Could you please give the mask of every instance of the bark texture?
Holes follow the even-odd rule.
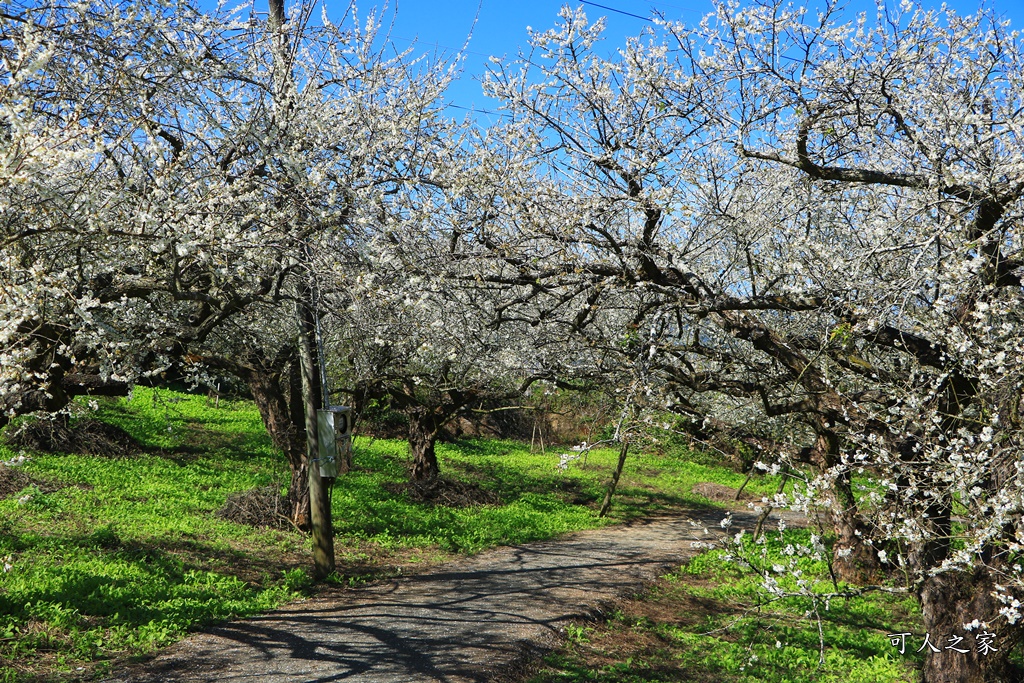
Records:
[[[1006,625],[1006,621],[998,616],[999,604],[992,594],[995,589],[995,577],[989,568],[979,567],[972,573],[948,573],[926,578],[918,592],[925,628],[938,652],[927,649],[922,675],[924,683],[1012,683],[1021,679],[1020,671],[1009,663],[1008,654],[1020,637],[1019,629]],[[976,620],[990,623],[988,631],[996,636],[992,644],[995,650],[983,651],[978,639],[984,628],[967,631],[963,626]],[[948,639],[952,636],[963,638],[958,644]],[[1003,624],[999,630],[993,624]]]
[[[412,460],[411,478],[415,481],[425,481],[436,479],[439,474],[439,467],[435,451],[435,446],[440,426],[440,421],[433,411],[423,406],[415,406],[406,410],[408,421],[408,437],[410,453]]]
[[[846,474],[835,482],[832,493],[833,499],[831,515],[836,538],[833,548],[833,570],[837,579],[853,584],[866,584],[881,579],[882,569],[875,549],[864,541],[871,536],[862,518],[858,513],[849,478]]]

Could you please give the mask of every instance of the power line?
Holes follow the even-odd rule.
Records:
[[[390,38],[433,47],[446,49],[458,53],[471,54],[490,58],[493,56],[465,49],[459,49],[433,42],[427,42],[420,39],[412,39],[404,37],[391,35]],[[464,106],[448,102],[444,107],[458,109],[471,112],[475,114],[479,113],[506,118],[515,118],[506,112],[501,112]],[[653,23],[652,19],[587,0],[578,0],[581,4],[595,7],[645,21]],[[696,10],[658,1],[657,5],[668,7],[684,11],[700,12]],[[654,3],[647,2],[653,10],[658,10]]]
[[[586,0],[579,0],[582,4],[597,7],[609,11],[628,16],[649,22],[653,22],[653,20],[649,18],[627,12]]]
[[[449,103],[444,106],[469,111],[475,113],[481,113],[503,117],[512,118],[511,115],[505,112],[499,112],[483,109],[467,107],[451,103]]]
[[[660,6],[668,7],[679,10],[688,12],[692,12],[703,15],[708,12],[705,10],[700,10],[688,7],[684,7],[663,2],[659,0],[656,2],[647,2],[646,4],[650,5],[653,9],[658,10]]]

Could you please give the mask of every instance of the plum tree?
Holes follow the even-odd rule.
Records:
[[[332,255],[372,234],[402,188],[428,181],[447,123],[439,114],[439,97],[452,76],[449,64],[414,59],[409,50],[390,52],[377,16],[355,19],[353,6],[338,26],[325,16],[320,27],[310,24],[314,3],[299,3],[287,18],[279,2],[278,28],[236,15],[206,16],[185,2],[12,3],[5,7],[0,38],[7,80],[0,96],[2,133],[3,265],[0,277],[0,408],[0,426],[20,412],[60,410],[76,391],[125,391],[133,382],[177,364],[233,372],[253,389],[273,440],[285,451],[292,468],[293,521],[304,523],[302,425],[289,401],[296,329],[289,325],[297,283],[310,281],[309,255],[330,244]]]
[[[1021,493],[1019,482],[1021,362],[1019,302],[1022,295],[1019,225],[1024,184],[1021,142],[1021,51],[1018,37],[990,11],[967,17],[910,5],[845,22],[832,3],[817,13],[766,2],[722,7],[696,28],[664,22],[607,58],[596,53],[602,26],[566,8],[556,29],[531,35],[531,49],[514,65],[496,63],[485,87],[505,102],[512,121],[494,132],[516,156],[523,178],[503,181],[488,208],[509,218],[474,234],[508,284],[537,282],[555,311],[577,311],[577,339],[611,350],[649,339],[647,395],[706,424],[759,435],[778,452],[764,456],[767,468],[803,459],[817,472],[791,502],[804,509],[824,503],[834,517],[835,567],[844,579],[868,581],[882,562],[895,561],[907,572],[931,633],[998,628],[1007,651],[1019,640]],[[1007,654],[941,651],[926,659],[925,680],[1004,680]],[[883,490],[858,503],[851,477],[867,468]],[[638,311],[629,324],[607,313],[625,309]]]

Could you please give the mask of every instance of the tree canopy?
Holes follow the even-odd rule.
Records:
[[[0,92],[0,427],[19,413],[61,410],[77,392],[120,391],[175,364],[203,372],[231,371],[250,385],[274,437],[298,473],[305,463],[297,405],[294,302],[314,293],[326,327],[328,363],[340,387],[392,396],[409,416],[422,478],[438,474],[431,447],[440,425],[484,396],[511,398],[538,378],[564,384],[599,381],[618,388],[623,410],[679,413],[700,429],[721,431],[758,446],[763,468],[805,473],[786,502],[804,511],[823,506],[833,517],[835,567],[841,578],[869,582],[885,564],[901,566],[932,630],[949,630],[969,614],[1019,642],[1024,592],[1020,406],[1024,384],[1022,213],[1024,209],[1024,56],[1019,36],[987,8],[967,17],[906,2],[853,17],[830,2],[813,11],[772,0],[723,5],[695,26],[660,20],[608,57],[596,49],[604,25],[569,7],[513,61],[494,60],[483,85],[508,116],[486,130],[445,117],[441,97],[459,67],[392,47],[377,15],[312,24],[313,4],[302,2],[272,27],[231,14],[205,15],[184,2],[8,3],[0,23],[5,82]],[[982,660],[941,651],[925,661],[925,680],[999,680],[1008,653]],[[852,478],[869,474],[873,490],[858,496]]]

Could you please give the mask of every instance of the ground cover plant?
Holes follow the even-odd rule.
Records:
[[[873,592],[857,597],[823,600],[794,597],[767,599],[760,575],[726,558],[726,550],[713,550],[697,556],[657,583],[647,594],[617,604],[607,619],[598,623],[576,622],[567,627],[564,647],[550,655],[530,683],[593,681],[624,683],[665,681],[771,683],[835,682],[864,683],[915,681],[924,656],[916,652],[921,638],[907,637],[904,655],[890,642],[891,633],[924,633],[915,597]],[[792,548],[811,544],[810,529],[790,529],[766,533],[764,545],[756,545],[747,533],[743,548],[767,567],[786,568],[774,576],[784,590],[796,590],[798,577],[808,581],[812,591],[827,593],[835,590],[826,557],[792,556]]]
[[[271,444],[254,405],[246,401],[213,401],[205,396],[138,387],[130,399],[100,400],[93,410],[83,403],[75,420],[99,420],[127,431],[138,444],[135,454],[73,454],[27,451],[0,444],[0,459],[13,464],[0,467],[16,485],[0,501],[0,681],[85,679],[105,672],[111,663],[178,640],[192,628],[267,610],[309,592],[309,539],[288,525],[256,528],[218,516],[230,496],[274,486],[283,493],[288,481],[287,463]],[[690,489],[703,481],[737,488],[745,477],[731,470],[693,462],[684,451],[634,457],[627,465],[609,518],[599,519],[595,511],[618,453],[598,448],[587,454],[557,449],[531,453],[529,443],[481,439],[438,445],[438,455],[449,477],[466,489],[488,492],[492,504],[452,505],[417,498],[408,490],[408,459],[405,441],[356,438],[356,469],[338,480],[332,499],[339,573],[333,582],[348,585],[442,561],[457,552],[474,552],[499,544],[520,543],[690,505],[712,504]],[[772,478],[757,478],[746,488],[764,493],[775,489]]]
[[[296,595],[305,582],[302,570],[286,572],[302,559],[304,539],[297,534],[253,529],[219,519],[213,514],[229,492],[271,483],[282,476],[281,458],[269,445],[255,410],[246,403],[222,403],[217,411],[206,408],[206,398],[139,389],[131,402],[105,403],[95,416],[127,429],[147,450],[130,458],[34,453],[17,470],[40,480],[74,485],[48,491],[33,485],[0,501],[0,553],[5,571],[0,575],[0,680],[18,680],[42,672],[66,675],[91,671],[93,662],[144,651],[174,641],[194,625],[265,611]],[[9,461],[19,454],[5,447],[2,458]]]

